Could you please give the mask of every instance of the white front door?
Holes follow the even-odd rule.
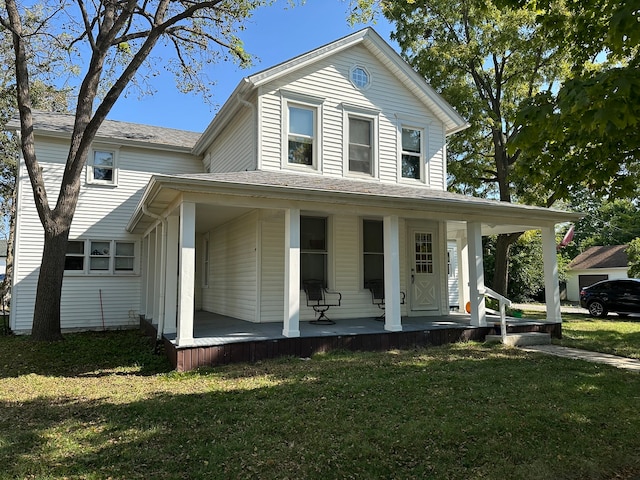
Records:
[[[411,251],[412,257],[411,262],[411,310],[418,311],[439,310],[439,296],[437,266],[437,256],[436,251],[437,247],[436,236],[434,232],[422,229],[415,229],[411,231],[412,246]]]

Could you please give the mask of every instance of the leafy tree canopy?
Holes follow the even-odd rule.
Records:
[[[510,148],[534,151],[539,155],[530,155],[519,166],[522,172],[531,172],[536,183],[549,189],[555,188],[560,198],[569,198],[584,186],[598,195],[637,197],[638,191],[637,177],[640,173],[640,137],[637,133],[640,126],[640,56],[640,0],[591,0],[567,2],[567,9],[559,13],[555,1],[495,0],[499,3],[522,4],[536,12],[538,25],[547,25],[556,31],[548,40],[558,47],[571,52],[571,75],[559,89],[546,91],[531,99],[527,107],[520,112],[516,122],[520,130]]]
[[[631,278],[640,278],[640,236],[631,241],[628,246],[626,250],[629,262],[628,276]]]

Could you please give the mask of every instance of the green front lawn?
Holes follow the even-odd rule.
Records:
[[[165,359],[153,355],[147,342],[136,332],[116,332],[101,334],[74,334],[58,345],[33,344],[26,338],[0,336],[0,478],[135,479],[139,478],[302,479],[350,478],[355,479],[631,479],[640,476],[640,375],[600,365],[472,343],[417,350],[382,353],[339,353],[319,355],[307,360],[293,358],[229,366],[183,374],[173,373]]]
[[[640,359],[640,317],[629,317],[623,318],[612,315],[604,319],[595,319],[586,314],[572,313],[570,314],[562,314],[563,321],[562,330],[562,340],[553,342],[565,346],[612,354],[631,358]],[[544,318],[544,314],[525,310],[525,318]]]

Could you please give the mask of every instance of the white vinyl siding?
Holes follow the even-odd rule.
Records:
[[[252,107],[243,106],[235,116],[218,136],[205,155],[204,159],[205,169],[210,173],[223,173],[237,171],[256,170],[256,124]]]
[[[380,112],[378,123],[377,139],[378,151],[376,155],[379,161],[378,170],[379,180],[394,183],[398,181],[398,167],[397,132],[399,116],[417,118],[426,126],[424,159],[429,165],[429,177],[425,179],[425,185],[442,190],[446,188],[444,158],[445,134],[441,123],[405,86],[363,46],[356,46],[278,79],[263,87],[259,103],[261,122],[261,168],[278,170],[282,168],[282,113],[281,91],[296,92],[324,100],[321,120],[322,140],[322,174],[341,176],[345,175],[343,167],[344,151],[343,104]],[[364,91],[354,88],[349,76],[354,65],[365,65],[371,76],[370,86]]]
[[[118,185],[106,189],[100,186],[87,184],[83,178],[76,211],[70,233],[70,240],[109,240],[139,243],[140,238],[125,231],[125,227],[130,218],[151,175],[155,173],[173,174],[203,172],[201,159],[189,155],[157,150],[120,146],[118,152]],[[89,276],[65,275],[61,302],[62,322],[62,329],[103,328],[112,328],[138,324],[137,315],[140,309],[140,275],[127,272],[123,275],[117,274]],[[23,332],[31,329],[37,282],[43,247],[43,232],[35,206],[25,166],[21,164],[19,175],[21,179],[18,202],[14,281],[12,296],[12,331]],[[39,162],[43,169],[50,205],[55,204],[68,152],[68,141],[39,137],[36,138]],[[140,266],[140,258],[135,258],[136,267]],[[102,297],[102,311],[100,305],[100,293]]]
[[[342,307],[332,307],[328,313],[331,319],[375,317],[380,314],[380,310],[372,304],[370,291],[363,287],[362,268],[361,217],[349,215],[331,215],[329,233],[329,289],[339,291],[342,295]],[[264,215],[261,230],[261,311],[260,322],[283,322],[284,256],[284,214],[277,213],[273,215]],[[306,306],[306,297],[301,290],[300,303],[300,321],[309,321],[315,318],[312,308]],[[405,245],[404,222],[400,221],[400,258],[405,259]],[[406,263],[402,259],[400,268],[401,278],[401,290],[405,291]],[[403,316],[407,305],[402,305]]]
[[[202,304],[203,310],[214,312],[248,321],[256,321],[257,273],[257,228],[258,212],[254,211],[215,228],[209,232],[210,244],[210,255],[209,288],[203,289]]]

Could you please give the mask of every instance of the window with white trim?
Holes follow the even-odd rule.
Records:
[[[118,175],[117,164],[118,151],[115,149],[109,149],[95,148],[91,150],[87,164],[87,182],[92,184],[113,185],[117,185],[117,179]]]
[[[301,283],[307,280],[319,280],[326,288],[328,281],[328,239],[327,218],[314,216],[300,216],[300,277]]]
[[[349,115],[349,124],[348,128],[349,134],[348,160],[349,166],[349,172],[373,175],[373,119]]]
[[[383,230],[383,222],[379,220],[362,219],[362,241],[363,269],[364,287],[367,288],[368,283],[373,280],[379,280],[384,281],[384,253]]]
[[[72,240],[68,242],[67,251],[65,259],[65,271],[74,273],[97,274],[131,274],[135,273],[135,267],[136,251],[135,242],[131,242],[110,240]]]
[[[65,259],[65,271],[85,271],[85,241],[68,241],[67,247],[67,251]]]
[[[288,143],[287,147],[288,163],[292,164],[312,166],[315,164],[315,134],[316,114],[315,109],[298,105],[288,105]]]
[[[367,89],[370,85],[371,77],[369,73],[366,68],[359,65],[353,66],[350,71],[350,79],[352,84],[357,88],[362,90]]]
[[[324,99],[289,91],[281,90],[282,126],[282,168],[307,170],[312,169],[317,170],[321,169],[321,158],[322,140],[321,135],[322,107]]]
[[[423,131],[419,129],[403,127],[401,137],[401,170],[402,178],[420,180],[423,178],[423,167],[424,163],[423,150]]]

